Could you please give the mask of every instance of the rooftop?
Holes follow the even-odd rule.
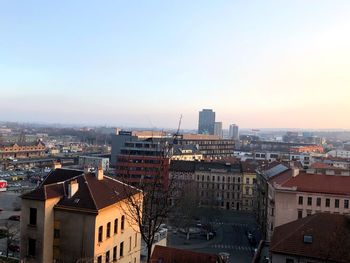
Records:
[[[160,246],[156,245],[151,258],[151,262],[160,263],[219,263],[220,259],[218,255],[191,251],[189,250],[180,249],[169,247]]]
[[[297,176],[291,177],[287,180],[281,183],[281,187],[297,187],[297,191],[316,193],[332,194],[343,195],[350,195],[350,176],[339,176],[333,175],[315,174],[311,174],[304,172],[300,172]]]
[[[270,252],[280,254],[293,255],[322,260],[329,262],[346,263],[350,262],[350,218],[344,215],[324,213],[316,213],[316,214],[285,224],[275,228],[270,247]]]
[[[112,178],[104,176],[102,181],[97,179],[94,173],[84,173],[84,171],[69,169],[56,169],[49,174],[42,184],[32,191],[23,195],[22,198],[42,201],[53,198],[60,198],[59,202],[57,203],[56,208],[66,208],[70,209],[74,208],[91,212],[96,212],[101,209],[114,204],[126,198],[130,195],[137,194],[139,190]],[[68,186],[72,181],[76,181],[78,184],[78,190],[70,199],[68,196]]]

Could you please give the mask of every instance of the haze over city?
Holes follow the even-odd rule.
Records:
[[[0,87],[2,102],[0,106],[1,119],[7,121],[58,123],[76,123],[167,128],[177,127],[179,116],[183,115],[182,128],[196,129],[197,125],[198,111],[204,108],[213,108],[226,128],[231,123],[238,123],[240,127],[261,128],[304,128],[321,129],[350,128],[349,122],[345,122],[350,112],[349,100],[350,36],[350,1],[294,1],[288,2],[266,1],[253,1],[247,6],[244,1],[151,1],[143,2],[95,1],[60,1],[56,3],[41,1],[32,2],[2,1],[0,5]]]

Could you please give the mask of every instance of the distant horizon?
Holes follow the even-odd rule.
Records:
[[[9,123],[15,123],[21,125],[35,125],[47,127],[51,127],[60,126],[59,128],[114,128],[127,129],[150,130],[155,130],[160,131],[165,130],[177,130],[177,127],[157,127],[137,126],[115,125],[104,124],[84,123],[73,123],[41,122],[32,122],[14,121],[0,120],[0,124]],[[258,128],[254,127],[239,127],[239,131],[247,131],[256,132],[252,130],[258,130],[257,132],[270,131],[303,131],[326,132],[350,132],[350,129],[338,128],[324,129],[302,128],[279,128],[273,127],[269,128],[259,127]],[[180,128],[180,130],[193,131],[198,131],[198,128]],[[228,131],[228,128],[223,128],[223,130]]]

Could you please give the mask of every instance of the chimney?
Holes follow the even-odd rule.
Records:
[[[99,165],[95,173],[96,178],[99,180],[103,180],[103,169],[101,165]]]
[[[77,180],[73,180],[69,182],[68,187],[68,198],[71,198],[78,190],[78,184]]]
[[[292,177],[295,177],[299,175],[299,169],[295,167],[293,167],[292,170]]]
[[[53,168],[54,170],[57,169],[61,168],[62,166],[60,162],[58,160],[57,162],[53,162]]]

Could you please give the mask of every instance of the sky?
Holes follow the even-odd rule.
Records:
[[[128,127],[176,128],[181,114],[183,129],[197,128],[198,122],[198,112],[205,107],[215,109],[217,121],[222,121],[225,129],[233,122],[244,128],[277,128],[350,129],[350,0],[257,1],[212,0],[170,1],[89,1],[85,0],[35,1],[0,0],[0,120],[26,122],[110,125]]]

